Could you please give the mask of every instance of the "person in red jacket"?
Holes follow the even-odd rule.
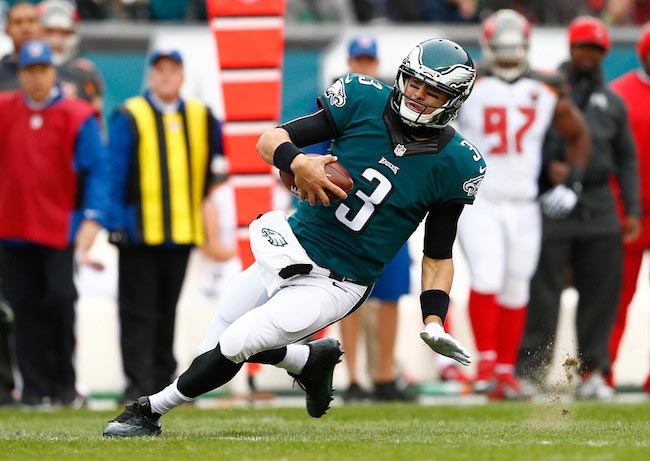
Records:
[[[18,59],[20,90],[0,94],[0,229],[0,244],[4,247],[6,269],[6,295],[15,312],[15,336],[18,367],[23,379],[21,403],[29,406],[72,405],[76,399],[73,353],[75,343],[74,328],[76,291],[73,281],[73,256],[76,248],[79,263],[83,263],[107,212],[109,195],[108,164],[106,151],[101,140],[96,108],[79,99],[65,99],[56,83],[57,73],[52,61],[52,49],[42,41],[29,41],[21,48]]]
[[[618,78],[611,83],[611,89],[622,98],[626,106],[635,143],[639,166],[638,171],[643,172],[650,168],[650,106],[646,103],[650,98],[650,22],[643,27],[637,46],[638,57],[641,65],[638,69],[632,70]],[[624,242],[624,258],[622,288],[617,317],[610,337],[609,346],[610,364],[614,363],[617,357],[620,343],[625,327],[628,308],[636,291],[638,277],[643,255],[646,250],[650,250],[650,179],[645,175],[640,175],[641,209],[642,232],[639,238]],[[613,386],[615,382],[611,369],[607,377],[609,383]],[[644,390],[650,393],[650,376],[645,381]]]

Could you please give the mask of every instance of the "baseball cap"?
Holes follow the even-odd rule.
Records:
[[[36,64],[44,64],[53,65],[53,61],[52,50],[49,45],[42,41],[37,40],[33,40],[24,44],[21,48],[18,61],[18,67],[22,69],[28,66]]]
[[[568,28],[569,42],[570,46],[585,45],[595,45],[601,48],[605,51],[609,50],[611,44],[608,31],[604,23],[597,18],[589,16],[579,16],[571,21]]]
[[[182,56],[178,50],[174,49],[159,49],[154,51],[151,55],[149,60],[149,64],[152,65],[158,60],[162,58],[168,58],[173,60],[179,63],[179,64],[183,64]]]
[[[368,56],[372,58],[377,58],[377,44],[375,38],[369,35],[362,35],[354,37],[350,42],[348,49],[348,56],[351,58],[355,58],[361,56]]]

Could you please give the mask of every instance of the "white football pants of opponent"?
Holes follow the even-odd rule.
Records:
[[[541,236],[541,216],[539,206],[536,201],[525,201],[519,202],[507,201],[496,203],[482,197],[477,197],[475,205],[465,208],[459,222],[459,236],[461,245],[469,266],[472,289],[482,293],[496,293],[498,303],[503,306],[516,308],[527,304],[529,297],[529,282],[536,269],[540,252]]]
[[[466,207],[459,221],[459,236],[461,245],[469,266],[471,285],[469,312],[479,356],[479,375],[481,374],[482,362],[489,365],[490,373],[513,373],[519,345],[525,324],[526,307],[529,300],[529,285],[538,263],[541,241],[541,215],[538,203],[534,201],[493,201],[483,196],[479,196],[472,207]]]

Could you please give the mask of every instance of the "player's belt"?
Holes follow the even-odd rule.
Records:
[[[361,284],[360,283],[348,277],[342,275],[330,270],[329,278],[333,279],[340,282],[349,282],[357,284]]]

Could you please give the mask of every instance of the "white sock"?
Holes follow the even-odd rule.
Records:
[[[494,370],[496,374],[514,374],[515,368],[515,366],[511,364],[503,364],[499,363],[495,365],[495,369]]]
[[[284,359],[275,366],[285,369],[292,374],[299,375],[307,362],[309,355],[309,346],[305,345],[292,344],[287,346],[287,351]]]
[[[149,399],[152,411],[159,414],[163,415],[170,411],[174,408],[192,400],[191,398],[184,396],[177,388],[178,377],[174,382],[159,392],[150,396]]]
[[[494,361],[497,359],[497,355],[496,351],[492,350],[487,350],[489,351],[484,351],[479,353],[479,360]]]

